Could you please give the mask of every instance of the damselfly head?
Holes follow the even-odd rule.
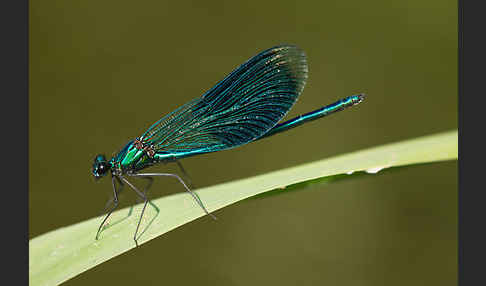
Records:
[[[110,169],[110,165],[107,161],[104,155],[100,154],[95,157],[93,165],[93,169],[92,172],[96,180],[106,175]]]

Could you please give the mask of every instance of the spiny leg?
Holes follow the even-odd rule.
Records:
[[[177,160],[175,160],[175,161],[179,168],[183,176],[186,180],[187,181],[187,185],[191,188],[195,188],[194,184],[193,183],[191,178],[183,167],[181,163]]]
[[[190,189],[181,178],[177,174],[167,173],[137,173],[135,174],[130,174],[130,176],[141,177],[165,176],[173,177],[178,179],[179,181],[191,195],[203,210],[206,214],[210,216],[214,219],[216,220],[217,218],[207,210],[198,195],[194,192],[190,190]]]
[[[115,177],[117,176],[112,176],[112,183],[114,195],[113,202],[114,200],[114,204],[113,206],[108,213],[100,225],[100,226],[97,232],[96,237],[95,239],[98,240],[98,237],[101,230],[104,224],[108,218],[114,210],[118,205],[118,199],[116,186],[115,181]]]
[[[140,178],[145,179],[149,181],[145,187],[143,191],[144,195],[147,197],[148,192],[151,187],[153,183],[153,178],[151,177],[142,177]],[[140,201],[140,197],[137,197],[137,203],[138,203],[142,202]]]
[[[151,186],[153,183],[153,178],[151,177],[140,177],[141,179],[145,179],[149,180],[148,184],[145,187],[143,192],[148,199],[148,192],[150,190]],[[158,207],[149,200],[148,200],[148,204],[152,205],[156,210],[158,212],[160,211]],[[137,198],[140,199],[140,197]],[[140,202],[142,201],[137,201]]]
[[[150,189],[153,183],[153,178],[151,177],[139,177],[142,179],[146,179],[149,181],[147,185],[145,187],[143,191],[144,195],[147,197],[148,201],[148,205],[149,204],[156,210],[157,214],[157,216],[160,211],[160,210],[155,204],[154,205],[150,199],[148,199],[148,192]],[[138,195],[137,200],[137,202],[140,203],[141,201],[140,197]],[[142,231],[141,236],[143,233]]]
[[[100,215],[105,214],[106,214],[109,206],[113,203],[114,199],[114,197],[111,197],[106,203],[104,208]],[[117,190],[117,194],[120,195],[123,190],[124,185],[118,177],[115,177],[118,182],[120,186],[121,187]]]
[[[145,194],[137,189],[137,188],[126,179],[122,176],[120,174],[120,179],[134,190],[138,195],[144,199],[144,205],[138,222],[134,236],[134,240],[136,244],[137,248],[138,247],[137,236],[138,231],[142,218],[148,202],[148,200]]]

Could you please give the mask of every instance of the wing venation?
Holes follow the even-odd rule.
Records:
[[[252,141],[263,135],[280,121],[296,101],[304,87],[308,72],[305,53],[297,47],[284,45],[275,47],[264,51],[242,64],[221,81],[199,98],[191,101],[165,116],[151,126],[140,138],[145,144],[153,145],[155,152],[164,151],[175,152],[194,151],[209,152],[232,148]]]

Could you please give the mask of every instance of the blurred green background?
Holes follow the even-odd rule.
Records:
[[[367,92],[368,98],[359,106],[277,136],[232,150],[188,158],[182,161],[197,186],[201,187],[256,175],[360,149],[457,128],[457,1],[357,1],[76,1],[32,0],[30,4],[30,80],[29,238],[99,215],[111,192],[110,179],[95,182],[90,173],[93,158],[98,153],[111,155],[162,116],[206,91],[241,63],[265,49],[281,43],[297,44],[307,52],[309,66],[309,78],[305,90],[287,118],[312,110],[354,93]],[[64,285],[297,285],[457,285],[457,162],[446,162],[414,167],[260,199],[248,200],[217,211],[218,222],[204,217],[98,266],[68,281]],[[182,186],[170,179],[159,179],[150,193],[155,197],[183,191]],[[122,208],[135,202],[135,195],[127,190],[122,197]],[[178,171],[174,165],[161,165],[153,171]]]

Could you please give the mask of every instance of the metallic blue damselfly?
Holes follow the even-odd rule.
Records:
[[[306,57],[303,51],[295,46],[281,45],[263,51],[241,65],[199,98],[194,99],[157,121],[140,136],[127,143],[121,150],[108,161],[104,155],[97,155],[94,160],[92,173],[96,179],[111,173],[113,192],[112,206],[102,222],[96,235],[97,240],[104,224],[118,204],[118,193],[125,184],[135,191],[138,196],[144,200],[144,204],[133,239],[137,245],[137,234],[148,200],[146,192],[155,176],[166,176],[176,178],[192,196],[205,213],[212,216],[199,198],[190,188],[179,175],[171,173],[140,173],[141,170],[158,163],[177,162],[183,174],[186,174],[178,160],[190,156],[234,148],[287,130],[308,122],[328,115],[360,103],[365,98],[364,94],[353,95],[321,108],[282,123],[278,123],[286,114],[294,104],[304,88],[308,72]],[[128,176],[149,179],[149,186],[142,192],[124,177]],[[117,182],[121,187],[117,188]]]

